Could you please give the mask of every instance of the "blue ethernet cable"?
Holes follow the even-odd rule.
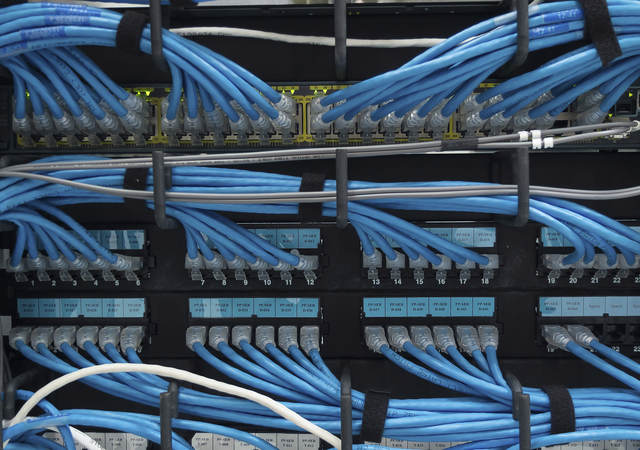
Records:
[[[593,339],[588,345],[598,353],[604,356],[617,364],[626,368],[640,375],[640,364],[639,364],[630,358],[620,353],[601,343],[597,339]]]
[[[194,343],[193,350],[206,362],[217,370],[224,374],[241,382],[246,385],[271,393],[290,400],[312,403],[319,401],[311,396],[286,388],[280,387],[256,378],[228,365],[216,357],[211,353],[205,349],[203,345],[199,343]]]
[[[44,86],[42,82],[28,71],[11,60],[0,60],[0,64],[4,66],[13,73],[15,73],[25,81],[29,87],[29,91],[31,95],[36,94],[38,98],[42,98],[51,112],[55,119],[59,119],[63,117],[63,111],[51,96],[48,89]]]
[[[388,346],[384,345],[380,348],[380,352],[391,361],[395,364],[413,374],[434,384],[445,387],[449,389],[471,395],[474,395],[474,391],[461,383],[453,379],[444,378],[437,374],[415,364],[410,361],[403,358],[399,355],[391,350]]]
[[[469,374],[485,381],[493,383],[494,379],[490,376],[484,372],[480,370],[474,366],[453,346],[449,346],[446,351],[454,362],[462,369]]]
[[[247,99],[249,98],[268,113],[269,117],[277,117],[277,112],[255,89],[262,90],[269,100],[279,102],[282,96],[238,66],[204,48],[165,31],[165,55],[171,64],[176,64],[183,70],[204,86],[233,120],[237,120],[237,115],[209,79],[214,80],[237,101],[250,117],[257,118],[257,114]],[[92,8],[86,8],[81,11],[72,9],[66,5],[42,4],[41,8],[30,7],[5,9],[8,23],[21,28],[37,25],[40,14],[56,14],[61,28],[67,19],[69,26],[64,28],[70,37],[75,36],[83,43],[91,43],[112,46],[113,33],[106,30],[115,30],[119,21],[120,15]],[[30,49],[37,45],[48,48],[60,45],[62,40],[54,38],[35,44],[33,40],[27,45]],[[141,44],[141,49],[148,52],[150,48],[149,33],[145,31]],[[77,16],[83,17],[87,26],[92,24],[98,27],[78,26],[79,21]],[[81,38],[82,30],[86,30],[91,35]],[[40,36],[45,35],[48,28],[44,27]],[[188,61],[179,55],[188,55]],[[65,45],[70,45],[68,39]],[[193,51],[199,51],[200,56]],[[12,42],[5,39],[6,43]],[[69,15],[65,15],[67,10]]]
[[[74,97],[56,71],[49,63],[36,52],[25,53],[24,57],[41,72],[43,73],[52,84],[55,89],[62,97],[67,107],[73,116],[77,117],[82,114],[82,110]]]
[[[241,411],[261,413],[262,415],[267,414],[275,414],[264,408],[251,402],[227,397],[223,397],[182,387],[178,391],[202,396],[210,401],[214,401],[222,407],[234,409],[238,409],[241,404]],[[316,405],[288,404],[287,405],[302,414],[310,413],[311,414],[316,414],[320,412],[327,412],[325,407],[318,408]],[[149,374],[147,379],[152,383],[166,390],[168,382],[159,377]],[[141,364],[143,363],[133,348],[127,348],[126,352],[129,362],[134,363]],[[339,415],[339,411],[337,408],[334,412]],[[138,374],[141,375],[146,375],[148,374]]]
[[[437,437],[441,437],[439,436],[435,437],[431,436],[431,439],[436,439]],[[407,433],[411,432],[415,432],[413,431],[407,431]],[[399,430],[398,430],[399,433],[403,431]],[[590,412],[589,414],[591,414]]]
[[[471,211],[482,212],[487,211],[496,212],[496,207],[500,207],[497,211],[506,213],[515,206],[515,197],[506,197],[502,199],[483,198],[477,198],[449,201],[447,209],[443,207],[443,202],[438,202],[434,200],[408,201],[408,200],[393,202],[366,202],[373,205],[382,205],[397,209],[401,206],[407,209],[430,209],[435,208],[439,209]],[[584,228],[585,231],[594,236],[602,236],[605,242],[610,241],[620,248],[629,250],[633,253],[637,252],[638,244],[632,239],[621,239],[618,235],[618,230],[626,228],[618,224],[615,235],[603,227],[599,221],[592,219],[585,223],[584,216],[569,215],[570,220],[573,224]],[[583,240],[568,227],[550,216],[534,210],[532,216],[560,231],[566,236],[573,236],[572,241],[578,250],[572,257],[576,260],[585,254],[585,245]],[[553,205],[552,201],[547,202],[545,197],[545,204],[540,204],[545,212],[549,212],[555,215],[561,213],[561,219],[567,220],[566,208],[558,209],[550,209]],[[243,207],[236,210],[253,211],[269,211],[265,208],[251,207]],[[625,230],[625,237],[634,236],[630,231]],[[27,198],[40,198],[34,195],[32,190]],[[455,252],[469,251],[455,247]],[[224,205],[220,208],[233,210],[235,209]],[[61,192],[56,190],[47,191],[52,194]],[[492,202],[491,208],[486,208],[488,201]],[[482,204],[481,208],[470,205]],[[223,238],[218,238],[218,242],[224,242]],[[385,227],[385,232],[389,234],[389,229]],[[425,232],[419,229],[420,234]],[[629,253],[625,256],[628,260]],[[442,246],[439,242],[436,246]],[[569,262],[571,258],[564,261]],[[394,238],[392,233],[390,238]]]
[[[78,425],[112,429],[138,435],[158,444],[160,443],[160,438],[159,433],[149,427],[148,421],[141,421],[129,416],[124,420],[102,415],[94,415],[65,413],[58,416],[49,416],[21,422],[5,429],[3,433],[3,439],[10,440],[20,435],[29,430],[44,428],[48,426],[69,425]],[[188,450],[190,446],[184,444],[174,433],[172,437],[172,448]]]
[[[477,349],[472,351],[471,355],[475,362],[479,367],[480,369],[486,373],[491,375],[491,373],[489,365],[487,360],[480,349]],[[494,379],[494,381],[498,381],[495,378]]]
[[[266,352],[274,358],[281,366],[301,379],[303,379],[320,391],[329,396],[333,397],[335,403],[339,405],[340,391],[336,386],[326,382],[322,379],[317,377],[313,373],[308,371],[286,355],[272,343],[266,343],[265,348]]]
[[[488,345],[485,350],[490,370],[491,373],[496,383],[504,387],[509,387],[503,376],[499,364],[497,356],[496,348],[492,345]]]
[[[24,119],[27,115],[26,88],[24,80],[20,77],[13,73],[12,74],[14,88],[15,108],[14,114],[17,119]]]
[[[96,254],[77,238],[62,228],[55,224],[45,220],[41,216],[20,212],[16,212],[12,213],[8,213],[0,214],[0,218],[4,219],[5,218],[9,219],[14,218],[18,220],[28,221],[42,228],[48,232],[51,232],[50,236],[62,243],[63,242],[72,246],[78,250],[91,261],[94,261],[98,258]],[[75,255],[69,251],[65,256],[72,261],[76,259]],[[53,248],[49,248],[54,254],[58,254]]]
[[[68,226],[86,242],[90,246],[105,259],[111,263],[115,263],[117,259],[116,255],[115,255],[98,243],[94,237],[86,231],[87,230],[71,217],[58,209],[42,201],[34,201],[29,203],[30,206],[45,212],[50,215],[63,222]]]
[[[640,380],[637,379],[621,370],[613,366],[581,347],[575,342],[571,341],[566,345],[566,350],[616,379],[626,385],[637,391],[640,391]]]
[[[242,423],[251,423],[251,416],[236,412],[215,414],[210,408],[205,408],[196,405],[208,405],[213,398],[220,408],[228,408],[233,410],[257,412],[262,411],[260,407],[253,406],[246,408],[251,403],[190,390],[181,390],[181,409],[187,413],[215,419],[230,420],[238,420]],[[153,395],[148,396],[137,391],[138,383],[134,383],[134,387],[123,385],[118,382],[114,382],[102,375],[87,378],[87,383],[99,390],[147,405],[158,405],[158,394],[166,389],[153,390]],[[60,360],[41,344],[40,349],[42,356],[21,342],[17,346],[24,356],[39,364],[58,372],[65,373],[76,369]],[[67,344],[63,344],[61,348],[67,357],[73,360],[82,362],[86,361],[73,349]],[[87,361],[88,365],[78,364],[82,367],[93,366],[93,363]],[[272,426],[282,426],[281,422],[275,421]],[[313,411],[313,407],[306,410]]]
[[[58,430],[64,443],[64,447],[68,450],[75,450],[75,445],[70,429],[66,426],[62,426],[58,428]],[[37,404],[44,412],[50,415],[59,415],[60,411],[56,408],[50,402],[46,400],[42,400]],[[16,390],[16,398],[23,401],[28,400],[33,394],[32,392],[25,390],[20,389]]]
[[[91,85],[92,88],[84,84],[64,60],[59,57],[62,52],[56,52],[57,49],[52,49],[47,52],[39,52],[40,57],[49,59],[53,64],[53,69],[75,89],[75,91],[82,100],[95,119],[101,120],[105,117],[106,113],[102,107],[97,103],[101,100],[98,99],[99,95],[92,90],[100,87],[100,82],[96,79],[91,80],[96,84]],[[82,65],[75,70],[82,70]],[[93,78],[85,74],[88,79]]]
[[[220,342],[217,349],[220,353],[239,367],[243,368],[247,372],[252,374],[257,377],[269,382],[279,385],[283,387],[288,387],[289,383],[281,378],[276,376],[261,366],[241,356],[225,342]]]
[[[272,361],[251,345],[248,341],[243,339],[238,343],[243,351],[255,362],[260,365],[275,376],[279,377],[287,382],[288,385],[300,392],[316,398],[326,404],[334,404],[337,402],[325,393],[318,390],[307,381],[285,370],[277,364]]]
[[[67,448],[51,440],[39,435],[34,432],[29,432],[20,437],[20,442],[30,444],[38,448],[44,448],[54,450],[59,450]],[[76,448],[75,447],[70,448]]]
[[[530,50],[535,50],[546,46],[555,45],[575,39],[579,39],[582,34],[582,19],[581,15],[577,14],[573,17],[579,20],[567,23],[567,30],[577,30],[554,37],[538,39],[545,35],[551,35],[555,32],[553,27],[541,27],[532,29],[532,37]],[[363,91],[365,85],[373,92],[375,92],[374,85],[384,79],[390,81],[400,73],[406,77],[412,72],[403,69],[416,69],[416,64],[408,63],[400,69],[377,77],[344,90],[344,92],[348,92],[353,95]],[[460,49],[451,52],[452,55],[464,55],[464,52],[475,51],[487,43],[488,35],[492,37],[497,34],[498,28],[492,31],[484,34],[482,37],[471,40],[464,44],[460,45]],[[347,106],[349,102],[338,106],[332,110],[326,113],[323,117],[325,121],[329,122],[339,116],[349,108],[352,108],[349,113],[350,117],[360,108],[365,105],[378,103],[375,100],[361,100],[358,107]],[[613,20],[620,25],[616,27],[616,30],[623,38],[625,33],[633,33],[637,32],[637,27],[625,27],[625,17],[616,17],[621,14],[617,10]],[[326,106],[348,97],[342,92],[337,92],[323,99],[322,104]],[[428,50],[424,55],[438,53],[438,47]],[[440,46],[444,48],[448,46],[447,50],[453,48],[455,44],[450,43]],[[615,5],[622,5],[619,3],[613,2],[609,2],[610,8],[615,10]],[[407,85],[418,83],[418,77],[414,77]],[[421,64],[426,61],[431,62],[428,57],[423,57]],[[526,85],[530,86],[536,84],[530,81]],[[566,7],[571,2],[562,2]],[[512,52],[515,46],[507,47]],[[515,27],[512,27],[511,33],[515,32]],[[497,42],[504,38],[493,39]],[[385,95],[389,96],[387,88]],[[491,91],[495,96],[497,91]],[[508,86],[500,88],[506,90]],[[580,12],[576,8],[575,12]],[[340,110],[336,111],[337,108],[341,108]],[[384,115],[380,112],[379,116]],[[453,37],[451,41],[456,40]],[[433,61],[438,60],[435,57]],[[483,101],[490,95],[486,94],[487,96]],[[493,48],[493,52],[497,49]],[[538,11],[536,7],[535,12]],[[559,30],[562,28],[555,28]],[[490,115],[485,113],[486,116]]]

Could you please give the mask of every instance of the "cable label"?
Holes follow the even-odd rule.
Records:
[[[36,29],[22,30],[20,33],[21,39],[24,41],[37,40],[51,39],[55,38],[66,37],[65,29],[61,26],[56,26],[51,28],[41,29]]]
[[[548,25],[532,28],[530,31],[530,39],[536,39],[547,36],[560,34],[568,32],[572,29],[569,23],[559,23],[557,24]]]
[[[74,15],[70,16],[64,15],[54,15],[50,16],[46,16],[44,21],[46,26],[71,25],[86,26],[90,25],[90,17],[82,15]]]
[[[24,53],[28,46],[28,43],[24,42],[20,42],[6,46],[0,48],[0,58],[7,57],[15,56]]]
[[[578,20],[583,18],[583,14],[581,9],[570,9],[541,15],[542,21],[546,24],[560,22],[565,22],[573,20]]]

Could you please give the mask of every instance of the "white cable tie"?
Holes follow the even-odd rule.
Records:
[[[546,149],[550,149],[554,147],[554,138],[552,137],[547,137],[543,139],[544,148]]]
[[[544,148],[543,147],[543,141],[541,135],[541,130],[531,130],[532,149],[536,150]]]
[[[527,131],[518,131],[520,143],[521,142],[525,142],[529,140],[529,132]]]

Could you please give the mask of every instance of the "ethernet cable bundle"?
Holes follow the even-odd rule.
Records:
[[[509,130],[545,129],[551,127],[559,114],[576,100],[577,124],[599,124],[620,96],[638,76],[637,22],[638,2],[630,0],[610,0],[608,6],[623,54],[604,68],[591,44],[556,58],[537,69],[477,94],[478,85],[509,60],[515,49],[515,12],[472,26],[432,48],[401,67],[311,102],[311,130],[320,142],[332,125],[338,134],[347,136],[357,125],[366,142],[380,128],[388,137],[404,131],[411,142],[427,129],[437,140],[447,128],[453,111],[460,110],[460,126],[468,135],[483,130],[494,135]],[[75,46],[88,45],[113,47],[121,15],[107,10],[75,5],[35,3],[4,8],[0,17],[0,63],[12,73],[15,91],[14,130],[31,146],[35,136],[43,136],[49,147],[55,144],[54,136],[65,136],[69,145],[78,145],[78,136],[86,136],[91,145],[107,142],[120,146],[123,136],[131,135],[135,144],[143,146],[152,129],[145,100],[127,92],[111,80]],[[163,54],[169,65],[172,82],[170,94],[162,102],[162,129],[172,147],[178,145],[181,135],[188,134],[197,145],[205,134],[211,134],[220,146],[228,132],[237,135],[239,145],[247,144],[248,135],[257,135],[263,143],[275,132],[290,144],[295,123],[296,103],[229,59],[178,35],[163,31]],[[530,51],[582,40],[584,30],[583,14],[575,1],[530,6]],[[150,32],[147,26],[140,41],[140,51],[150,53]]]
[[[131,134],[137,145],[143,145],[150,132],[148,105],[143,99],[127,92],[111,80],[75,46],[88,45],[113,47],[121,15],[107,10],[84,6],[49,3],[32,3],[2,8],[0,15],[0,63],[12,73],[15,91],[14,130],[26,139],[26,144],[32,144],[32,136],[44,136],[49,146],[55,144],[54,135],[66,136],[69,145],[78,145],[77,135],[88,136],[90,145],[100,143],[103,136],[110,136],[110,144],[122,144],[122,135]],[[164,30],[163,37],[163,54],[169,64],[172,80],[171,94],[163,101],[162,129],[173,144],[177,144],[176,135],[190,132],[195,138],[210,132],[219,138],[229,128],[239,136],[239,140],[253,132],[263,136],[277,130],[286,141],[291,135],[295,105],[292,99],[277,92],[255,76],[226,58],[189,40]],[[148,25],[140,41],[140,52],[151,52],[150,33]]]
[[[53,157],[39,162],[2,169],[0,187],[0,219],[14,222],[18,227],[18,235],[9,266],[14,273],[27,269],[41,259],[38,246],[45,249],[49,260],[66,262],[67,268],[108,263],[121,270],[132,270],[127,260],[102,249],[88,233],[70,217],[58,210],[58,206],[87,203],[117,203],[123,201],[122,195],[144,199],[153,189],[152,174],[147,181],[147,191],[122,190],[127,159],[116,160],[75,157]],[[286,252],[223,217],[218,212],[294,215],[299,212],[296,203],[309,200],[299,196],[301,178],[292,176],[233,169],[178,165],[172,169],[173,187],[167,194],[167,214],[177,219],[185,229],[188,257],[194,259],[204,258],[206,265],[222,260],[230,269],[241,263],[257,270],[309,270],[311,262],[307,256]],[[441,238],[383,210],[414,211],[450,211],[516,215],[518,197],[503,186],[481,183],[447,182],[412,182],[382,183],[350,181],[349,188],[354,201],[350,201],[348,219],[358,233],[365,256],[372,257],[378,248],[390,260],[397,260],[398,254],[390,243],[394,241],[413,262],[439,267],[445,257],[460,265],[470,261],[481,266],[489,262],[485,256]],[[575,248],[561,263],[566,266],[592,263],[597,249],[606,255],[609,267],[636,267],[640,258],[640,234],[614,220],[565,198],[617,198],[621,193],[576,192],[551,188],[533,188],[529,211],[530,218],[560,232]],[[323,203],[323,216],[336,217],[335,181],[327,181],[324,186],[330,197],[310,200]],[[40,215],[37,210],[43,211],[78,233],[80,238]],[[410,194],[412,189],[418,192],[440,192],[440,198],[421,198]],[[26,248],[29,257],[23,262],[22,255]],[[638,195],[631,188],[625,195]]]
[[[3,430],[3,440],[27,441],[47,427],[59,426],[66,448],[73,448],[70,426],[93,426],[138,434],[154,442],[160,442],[158,417],[133,413],[86,410],[57,411],[50,404],[39,402],[56,389],[78,380],[106,393],[146,405],[158,406],[158,395],[167,389],[168,382],[159,376],[185,381],[230,395],[212,394],[189,388],[179,388],[179,413],[199,418],[195,420],[173,419],[173,427],[184,430],[210,432],[232,437],[261,449],[271,450],[275,447],[258,437],[204,420],[243,424],[259,423],[270,428],[311,432],[339,450],[341,441],[332,434],[340,431],[340,383],[325,364],[319,352],[319,328],[284,326],[276,329],[271,326],[259,326],[253,331],[250,326],[212,327],[195,326],[187,329],[186,345],[214,368],[247,389],[205,378],[185,371],[142,363],[138,355],[142,333],[131,326],[120,331],[119,327],[63,327],[13,328],[10,337],[10,344],[30,360],[55,372],[66,374],[35,393],[21,392],[20,397],[27,402]],[[518,449],[519,428],[511,413],[511,391],[502,375],[497,357],[498,329],[492,326],[427,327],[365,327],[365,337],[368,346],[411,374],[464,395],[452,398],[390,399],[383,436],[413,442],[464,441],[453,449]],[[576,431],[552,435],[548,394],[537,388],[523,388],[531,400],[531,435],[533,448],[585,440],[620,439],[639,439],[640,380],[623,369],[640,374],[639,364],[604,345],[585,327],[544,326],[543,334],[550,346],[568,351],[625,384],[628,388],[592,388],[568,389],[574,408]],[[364,393],[352,390],[353,433],[358,434],[361,428]],[[35,419],[23,420],[38,401],[47,414]],[[192,448],[175,432],[172,438],[174,448]],[[587,350],[592,350],[623,368],[616,367]],[[255,391],[283,399],[281,404]],[[470,355],[473,363],[465,358],[460,350]],[[361,448],[386,448],[366,445]]]
[[[448,127],[451,115],[459,108],[461,129],[471,136],[481,129],[495,135],[507,130],[545,129],[552,126],[557,116],[576,100],[577,125],[600,123],[617,100],[640,75],[638,52],[638,18],[640,3],[632,0],[608,0],[607,6],[623,54],[604,68],[593,45],[587,45],[556,58],[531,71],[476,94],[480,84],[509,60],[516,50],[516,12],[496,17],[468,28],[421,54],[399,68],[364,81],[316,100],[312,105],[312,128],[319,133],[327,133],[332,123],[339,133],[352,131],[356,126],[366,137],[380,128],[386,133],[406,132],[411,140],[426,128],[438,139]],[[577,2],[565,1],[529,6],[529,50],[534,51],[582,40],[585,34],[582,9]]]

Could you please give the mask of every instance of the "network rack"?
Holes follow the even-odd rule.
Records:
[[[38,430],[35,437],[4,427],[6,449],[23,441],[32,447],[110,449],[175,448],[219,449],[430,448],[561,448],[640,449],[636,418],[640,341],[640,196],[631,190],[637,185],[640,90],[636,65],[617,73],[625,82],[608,111],[596,110],[603,96],[595,87],[538,121],[528,113],[581,84],[582,79],[554,85],[520,110],[525,126],[512,119],[493,129],[485,117],[478,128],[468,127],[473,115],[501,100],[476,102],[477,95],[506,85],[595,40],[593,36],[532,52],[512,71],[490,71],[467,92],[457,85],[413,131],[407,123],[429,99],[372,120],[373,113],[405,98],[403,89],[374,105],[358,105],[360,81],[401,66],[425,49],[348,47],[347,77],[339,54],[345,44],[337,29],[334,48],[205,35],[186,37],[202,44],[194,54],[226,56],[216,62],[241,73],[253,88],[248,105],[232,104],[231,89],[213,103],[222,125],[189,132],[190,88],[185,74],[184,94],[172,99],[176,64],[165,47],[165,71],[157,40],[159,3],[151,1],[148,56],[135,49],[81,48],[115,85],[129,116],[117,116],[118,104],[94,103],[121,124],[110,131],[57,125],[44,133],[35,129],[38,89],[25,70],[32,67],[68,118],[75,114],[63,91],[77,88],[83,114],[90,110],[91,98],[80,95],[90,75],[74,77],[65,69],[51,76],[46,61],[24,57],[24,68],[0,54],[0,82],[0,171],[13,171],[0,179],[0,264],[2,351],[0,373],[4,419],[11,420],[29,395],[14,389],[36,390],[62,373],[117,362],[171,367],[259,392],[284,403],[325,430],[290,425],[264,409],[208,394],[188,377],[177,383],[146,373],[97,375],[46,396],[78,430]],[[508,12],[512,6],[498,2],[409,3],[347,4],[349,37],[403,38],[424,35],[428,23],[435,37],[447,38],[481,20]],[[163,7],[165,28],[230,26],[323,36],[340,18],[340,5],[172,5]],[[636,5],[610,0],[611,14],[625,52],[624,7],[635,18]],[[437,196],[436,189],[454,191],[458,180],[505,190],[478,194]],[[58,16],[71,12],[79,19],[44,19],[47,26],[69,21],[83,28],[84,7],[50,6]],[[573,398],[573,422],[559,428],[558,396]],[[514,46],[522,41],[522,1],[509,21]],[[325,122],[324,115],[351,102],[358,114]],[[197,120],[207,118],[204,81],[198,81]],[[565,4],[573,27],[582,26],[581,6]],[[370,403],[391,398],[375,425]],[[585,77],[598,77],[631,55],[597,67]],[[89,187],[122,188],[117,200]],[[21,128],[20,95],[27,101],[27,125]],[[308,203],[288,200],[284,194],[321,197]],[[51,68],[66,66],[61,53],[51,52]],[[147,8],[117,8],[132,20]],[[116,411],[124,420],[104,424],[105,411]],[[13,84],[16,75],[31,83],[24,93]],[[461,100],[449,115],[440,114],[451,99]],[[628,373],[623,374],[595,357],[608,358]],[[177,129],[167,111],[177,103]],[[399,427],[404,415],[419,425]],[[585,111],[595,111],[600,121],[585,119]],[[283,116],[292,123],[283,129],[276,124]],[[167,32],[164,45],[176,45]],[[249,71],[268,82],[255,81]]]

